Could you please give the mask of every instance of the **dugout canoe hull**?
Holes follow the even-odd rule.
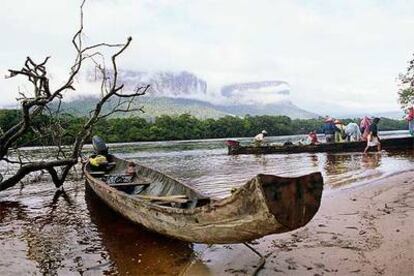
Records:
[[[290,145],[282,146],[278,145],[260,146],[255,146],[251,145],[247,146],[241,146],[235,141],[227,142],[229,156],[230,155],[247,154],[270,154],[309,153],[331,152],[333,153],[344,152],[363,152],[366,146],[366,142],[353,142],[335,143],[329,144],[323,143],[315,145]],[[382,149],[387,150],[410,149],[414,149],[414,137],[405,137],[403,138],[396,138],[382,139],[381,141]]]
[[[299,177],[289,178],[259,174],[226,198],[218,199],[208,197],[183,184],[159,172],[143,166],[137,165],[136,170],[138,176],[143,177],[152,181],[150,185],[140,192],[130,194],[110,186],[100,179],[91,175],[88,163],[84,168],[87,183],[100,199],[114,210],[128,219],[158,233],[189,242],[212,244],[239,243],[256,239],[270,234],[287,232],[301,227],[308,223],[318,211],[320,205],[323,187],[323,176],[318,172]],[[169,196],[186,194],[191,201],[187,206],[166,206],[138,197],[144,195]],[[116,166],[110,173],[118,173],[126,168],[127,161],[115,158]]]

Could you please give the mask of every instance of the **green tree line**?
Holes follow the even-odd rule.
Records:
[[[188,114],[173,117],[166,115],[156,117],[152,122],[139,117],[123,118],[111,118],[103,120],[95,127],[94,134],[101,136],[106,142],[125,142],[171,140],[243,137],[252,137],[264,129],[272,136],[302,134],[306,134],[313,130],[320,132],[324,119],[291,119],[286,116],[246,116],[242,118],[233,116],[227,116],[217,119],[211,119],[201,120]],[[58,125],[59,131],[63,131],[63,144],[71,144],[87,118],[66,114],[52,119],[46,115],[37,121],[32,130],[19,142],[19,146],[49,145],[53,144],[53,137],[43,137],[38,133],[42,133],[42,129],[49,128]],[[4,131],[16,124],[21,116],[17,110],[0,110],[0,127]],[[407,129],[407,122],[403,120],[394,120],[383,117],[379,125],[379,130],[400,130]],[[350,122],[360,122],[359,118],[341,120],[346,124]]]

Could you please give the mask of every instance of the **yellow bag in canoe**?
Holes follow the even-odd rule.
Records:
[[[97,155],[94,157],[89,158],[89,161],[92,166],[97,167],[101,165],[106,164],[108,162],[106,157],[102,155]]]

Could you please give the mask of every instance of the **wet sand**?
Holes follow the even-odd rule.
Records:
[[[306,226],[293,232],[277,235],[268,236],[250,243],[253,247],[266,257],[266,263],[263,269],[259,271],[259,275],[273,275],[277,274],[300,275],[414,275],[414,172],[406,172],[354,188],[336,190],[325,194],[319,211],[315,218]],[[194,259],[181,274],[185,275],[251,275],[259,261],[258,257],[244,245],[214,245],[205,250],[201,255]]]

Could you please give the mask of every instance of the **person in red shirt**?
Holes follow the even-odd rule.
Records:
[[[310,142],[310,144],[319,144],[319,143],[316,131],[314,130],[315,131],[311,131],[308,136],[308,138]]]

